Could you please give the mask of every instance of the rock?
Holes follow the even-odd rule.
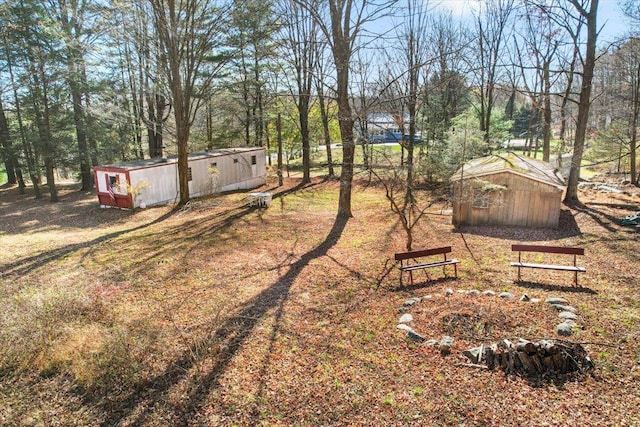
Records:
[[[597,190],[607,193],[616,193],[618,194],[623,192],[623,191],[618,189],[611,186],[605,185],[601,185],[597,187]]]
[[[573,333],[573,325],[567,322],[563,322],[559,324],[558,324],[556,329],[558,334],[562,336],[571,336]]]
[[[438,347],[440,351],[442,356],[450,355],[451,351],[451,347],[453,346],[454,340],[452,337],[448,336],[444,336],[441,340]]]
[[[529,302],[531,298],[526,294],[523,294],[519,300],[519,301],[524,302]]]
[[[501,292],[501,293],[497,295],[501,298],[509,299],[513,299],[514,297],[514,295],[512,293],[508,292]]]
[[[575,320],[579,317],[576,314],[570,311],[563,311],[558,314],[558,318],[559,317],[562,319]]]
[[[405,313],[400,317],[399,322],[400,324],[404,324],[409,323],[413,321],[413,316],[409,313]]]
[[[425,340],[425,338],[413,330],[409,330],[411,331],[407,331],[407,338],[408,338],[415,342],[424,342]]]
[[[481,294],[485,296],[494,296],[497,294],[492,290],[486,290],[481,293]]]
[[[403,330],[409,332],[414,330],[409,326],[407,324],[401,323],[397,325],[397,329]]]
[[[453,295],[454,291],[450,288],[449,288],[445,290],[445,294],[446,296],[450,296]]]
[[[576,312],[576,309],[573,307],[569,305],[557,304],[551,304],[552,308],[556,309],[558,311],[565,311]]]
[[[550,297],[545,300],[545,302],[553,305],[554,304],[568,304],[568,302],[566,299],[558,297]]]
[[[529,302],[534,303],[539,303],[541,301],[540,298],[531,298],[529,301]]]
[[[422,297],[423,302],[425,300],[429,300],[433,298],[433,296],[429,294]]]
[[[467,293],[467,295],[473,296],[477,296],[480,295],[480,292],[481,291],[473,289],[475,290],[469,290]]]
[[[456,291],[458,292],[456,293],[463,294],[467,294],[468,292],[468,290],[460,289]]]
[[[417,301],[418,303],[418,299],[414,298],[411,298],[411,299],[404,301],[403,306],[408,307],[414,305]]]
[[[479,362],[479,359],[480,353],[483,347],[476,347],[464,351],[463,354],[465,356],[473,363],[475,363]]]
[[[398,308],[398,312],[401,314],[406,313],[408,311],[407,307],[403,307],[405,306]]]
[[[427,341],[426,340],[425,345],[430,346],[434,346],[438,344],[438,341],[434,339],[432,339]]]

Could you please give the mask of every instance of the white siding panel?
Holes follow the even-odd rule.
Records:
[[[131,184],[134,189],[139,188],[140,194],[135,198],[134,207],[139,207],[141,200],[148,206],[172,202],[177,198],[178,190],[177,163],[169,163],[160,166],[140,169],[130,171]]]
[[[106,177],[108,174],[107,172],[98,170],[97,172],[96,170],[96,183],[97,191],[100,192],[107,192],[107,187],[106,183],[107,183]]]

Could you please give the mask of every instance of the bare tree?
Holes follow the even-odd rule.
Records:
[[[404,42],[402,59],[401,63],[404,69],[406,102],[409,123],[408,124],[409,132],[408,139],[404,145],[407,151],[407,157],[405,165],[407,169],[406,184],[406,200],[409,205],[413,205],[414,152],[417,130],[417,113],[419,109],[420,90],[424,83],[424,78],[428,73],[423,72],[429,65],[429,44],[428,31],[429,27],[428,12],[428,4],[420,0],[407,0],[407,15],[403,22],[399,33],[400,39]],[[404,125],[401,129],[404,141]]]
[[[598,30],[597,25],[597,15],[599,0],[569,0],[569,6],[564,9],[568,18],[575,16],[570,12],[577,12],[578,16],[574,18],[574,26],[577,25],[576,20],[584,22],[587,32],[584,47],[584,52],[580,51],[579,57],[582,63],[581,84],[578,103],[578,109],[571,167],[564,202],[570,204],[579,202],[577,188],[580,175],[580,170],[584,149],[591,103],[592,82],[596,60],[596,46]],[[574,33],[572,28],[567,23],[565,27],[576,45],[582,43],[578,34]],[[573,6],[573,10],[568,9]]]
[[[505,51],[505,46],[508,39],[509,26],[514,10],[515,0],[488,0],[475,16],[476,45],[469,54],[477,59],[476,63],[471,66],[476,70],[474,74],[478,100],[476,108],[480,119],[480,129],[483,133],[485,142],[489,143],[491,132],[491,118],[496,101],[496,90],[500,80],[500,72]]]
[[[468,70],[463,59],[463,53],[466,44],[464,40],[467,35],[463,27],[456,27],[450,13],[446,15],[437,15],[431,19],[428,38],[431,57],[435,60],[432,75],[423,90],[424,104],[427,108],[425,115],[429,125],[430,135],[427,135],[427,139],[440,140],[444,138],[444,133],[450,128],[452,118],[468,107],[465,103],[467,96],[467,89],[464,77]]]
[[[566,0],[550,4],[543,2],[533,2],[552,21],[563,30],[570,39],[573,46],[574,58],[569,63],[572,70],[565,94],[565,99],[576,103],[578,109],[576,118],[572,160],[564,203],[569,204],[579,203],[577,188],[580,175],[580,170],[584,151],[592,99],[592,84],[597,57],[596,46],[598,33],[597,16],[599,0]],[[577,77],[580,81],[580,90],[576,99],[570,96],[573,80]]]
[[[330,45],[334,60],[336,75],[336,92],[338,108],[338,117],[342,141],[343,157],[340,181],[340,190],[337,217],[352,217],[351,197],[354,166],[355,143],[353,132],[354,120],[350,103],[350,65],[353,52],[357,49],[360,35],[364,30],[365,24],[374,20],[386,13],[394,1],[356,0],[328,0],[328,12],[326,7],[315,7],[315,3],[310,0],[295,0],[310,12]]]
[[[285,25],[283,29],[285,33],[284,42],[291,55],[290,62],[293,68],[295,88],[291,88],[299,115],[299,122],[302,147],[303,175],[302,183],[310,183],[310,138],[309,119],[314,79],[313,74],[317,57],[317,24],[307,9],[294,2],[285,2],[282,9]]]
[[[623,139],[618,160],[619,170],[623,159],[627,159],[632,183],[638,186],[638,175],[636,162],[638,139],[638,127],[640,123],[640,39],[630,38],[620,46],[617,50],[603,58],[599,68],[598,79],[593,83],[602,86],[603,95],[598,98],[606,115],[604,125],[616,133],[617,138]],[[619,132],[622,123],[626,124],[623,131]]]
[[[323,133],[323,138],[326,151],[329,177],[334,177],[335,173],[334,170],[332,149],[331,144],[330,124],[331,98],[327,92],[331,90],[331,85],[328,84],[329,72],[329,66],[326,60],[326,43],[317,42],[315,46],[316,48],[316,55],[315,80],[317,97],[321,118]]]
[[[229,9],[228,5],[211,0],[186,0],[178,2],[171,0],[150,0],[154,15],[154,24],[163,50],[162,59],[171,94],[176,130],[176,139],[178,150],[178,175],[180,193],[179,204],[184,205],[190,198],[189,194],[188,159],[190,130],[198,110],[210,92],[218,72],[229,58],[224,53],[225,32]]]
[[[559,148],[562,153],[567,145],[568,135],[567,137],[568,119],[569,121],[568,112],[570,105],[571,95],[573,92],[576,68],[580,51],[579,46],[574,44],[572,47],[570,57],[564,60],[564,65],[560,66],[564,84],[564,89],[561,95],[561,99],[559,107],[560,111],[560,126],[559,135],[561,147]],[[582,22],[579,22],[575,32],[579,33],[582,26]]]
[[[469,64],[463,57],[471,38],[463,26],[455,24],[451,14],[437,14],[432,17],[429,27],[428,44],[430,51],[430,55],[434,62],[421,93],[422,102],[421,112],[422,126],[421,145],[426,154],[421,162],[421,166],[426,174],[428,180],[432,180],[436,177],[443,177],[438,171],[443,171],[447,147],[447,133],[451,127],[453,118],[461,113],[469,107],[470,92],[466,77]]]
[[[622,9],[625,15],[629,18],[636,24],[640,23],[640,4],[635,0],[625,0],[622,4]]]
[[[358,50],[355,54],[355,59],[352,66],[354,70],[352,79],[353,95],[352,106],[353,104],[358,143],[361,148],[363,159],[363,167],[370,170],[370,154],[372,154],[372,145],[370,139],[369,119],[376,109],[380,107],[380,99],[379,95],[375,89],[375,85],[372,85],[370,77],[373,73],[374,60],[363,50]]]
[[[275,67],[272,63],[272,59],[276,54],[276,40],[274,36],[283,23],[283,19],[274,19],[274,15],[278,15],[274,0],[233,0],[233,5],[231,13],[232,23],[230,42],[236,52],[234,60],[234,64],[238,70],[235,74],[230,86],[238,95],[239,104],[243,111],[242,118],[245,145],[264,146],[267,124],[265,109],[268,103],[266,87],[267,74]]]
[[[540,113],[543,119],[543,160],[548,162],[550,158],[550,148],[552,123],[551,92],[554,83],[553,79],[555,74],[552,68],[561,41],[558,37],[560,30],[550,18],[544,14],[543,9],[536,5],[526,4],[524,14],[524,30],[518,37],[514,34],[514,42],[516,62],[526,93],[532,104]]]

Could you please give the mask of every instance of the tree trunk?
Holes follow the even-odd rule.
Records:
[[[18,95],[17,83],[14,76],[12,59],[9,53],[8,43],[5,35],[4,40],[4,47],[7,66],[14,98],[14,102],[17,122],[19,127],[21,140],[23,148],[23,152],[27,166],[28,171],[33,185],[35,197],[37,199],[41,199],[42,195],[38,184],[39,180],[37,170],[37,165],[34,161],[31,146],[27,138],[22,117],[20,99]],[[24,184],[21,171],[18,178],[22,184],[20,187],[20,193],[24,195]]]
[[[550,64],[548,60],[545,60],[543,68],[543,83],[544,87],[543,96],[543,103],[544,107],[543,112],[544,121],[543,140],[543,156],[542,160],[546,162],[550,162],[550,153],[551,131],[552,120],[551,103],[551,98],[550,93],[551,89],[550,74],[550,69],[549,71]]]
[[[69,17],[69,13],[74,13],[78,11],[69,10],[68,6],[64,0],[58,0],[59,16],[64,34],[66,38],[67,69],[68,71],[67,80],[70,90],[73,107],[73,118],[76,134],[79,155],[80,173],[83,191],[88,191],[93,189],[93,175],[91,169],[91,163],[88,139],[87,138],[87,127],[85,113],[83,106],[82,75],[82,71],[84,68],[84,59],[77,45],[81,44],[79,37],[79,28],[76,28],[78,22],[72,22]]]
[[[351,114],[351,109],[348,96],[348,58],[342,59],[336,58],[337,67],[338,91],[338,112],[339,124],[341,135],[343,154],[342,168],[340,178],[340,186],[338,212],[337,217],[352,217],[351,202],[355,147],[353,136],[353,120]]]
[[[176,57],[170,61],[170,70],[172,78],[171,84],[171,88],[174,105],[174,109],[176,132],[176,141],[178,148],[178,170],[179,192],[179,204],[184,205],[190,200],[188,172],[188,146],[190,126],[189,119],[189,107],[186,103],[181,74],[180,75],[179,59]],[[175,51],[168,54],[175,54]]]
[[[89,154],[89,149],[87,140],[85,114],[82,104],[82,94],[79,86],[79,82],[75,80],[77,75],[76,68],[76,61],[70,53],[68,63],[68,71],[69,69],[68,83],[70,87],[72,103],[73,103],[73,119],[76,132],[80,166],[80,172],[82,187],[82,191],[90,191],[93,187],[93,177],[91,171],[91,162]]]
[[[263,137],[264,133],[264,110],[262,88],[262,84],[260,79],[261,75],[260,56],[259,47],[254,45],[253,54],[253,58],[254,62],[253,66],[254,70],[255,97],[254,114],[254,120],[255,146],[263,147],[264,145]]]
[[[16,184],[17,182],[16,170],[19,168],[15,154],[10,133],[1,98],[0,99],[0,143],[3,149],[2,156],[5,166],[5,170],[7,174],[7,179],[9,184]]]
[[[566,148],[567,119],[567,108],[573,84],[574,75],[575,67],[578,55],[578,47],[576,46],[574,50],[572,59],[567,75],[567,86],[562,97],[562,100],[560,108],[560,127],[559,136],[561,141],[562,149]]]
[[[55,164],[55,150],[52,144],[53,138],[51,128],[51,119],[48,96],[48,85],[44,67],[44,62],[41,58],[38,62],[38,70],[36,71],[34,67],[31,67],[32,83],[33,87],[32,94],[34,105],[35,116],[39,133],[41,146],[44,152],[44,158],[45,174],[51,202],[58,202],[57,190],[55,184],[55,176],[54,172]],[[35,59],[29,54],[29,60],[34,65]],[[41,102],[42,112],[39,104],[37,102]]]
[[[578,194],[577,190],[580,174],[580,167],[584,151],[584,146],[586,137],[591,99],[592,82],[596,58],[597,24],[597,16],[598,0],[591,0],[590,10],[587,12],[576,4],[575,5],[579,10],[580,14],[586,19],[587,29],[587,36],[586,51],[579,102],[573,153],[569,178],[564,203],[569,204],[579,203]]]
[[[317,86],[318,101],[319,105],[322,124],[324,141],[327,155],[328,171],[329,177],[333,177],[335,174],[333,166],[330,132],[329,125],[329,118],[327,108],[325,102],[324,92],[321,86],[323,82],[319,82]]]
[[[310,175],[310,143],[309,120],[309,95],[301,95],[299,98],[299,119],[302,144],[303,177],[302,182],[304,184],[311,182]]]
[[[350,23],[351,18],[350,14],[352,5],[351,0],[347,0],[345,4],[331,0],[330,5],[330,12],[333,41],[333,55],[336,68],[338,115],[343,151],[342,167],[340,181],[339,203],[337,217],[342,218],[352,217],[351,202],[355,146],[353,136],[353,121],[349,97],[349,67],[352,50],[351,45]],[[343,21],[345,28],[342,27]]]
[[[630,176],[632,184],[637,185],[639,184],[638,179],[636,159],[637,143],[638,131],[637,131],[640,112],[640,62],[636,67],[636,73],[632,97],[633,95],[633,107],[630,144],[629,148],[630,150]]]
[[[282,128],[281,113],[278,113],[277,118],[276,124],[277,136],[277,165],[278,185],[281,186],[283,185],[283,174],[282,170],[283,168],[283,159]]]

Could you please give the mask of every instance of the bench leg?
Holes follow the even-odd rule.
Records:
[[[517,271],[517,281],[520,282],[521,280],[521,268],[519,265]]]

